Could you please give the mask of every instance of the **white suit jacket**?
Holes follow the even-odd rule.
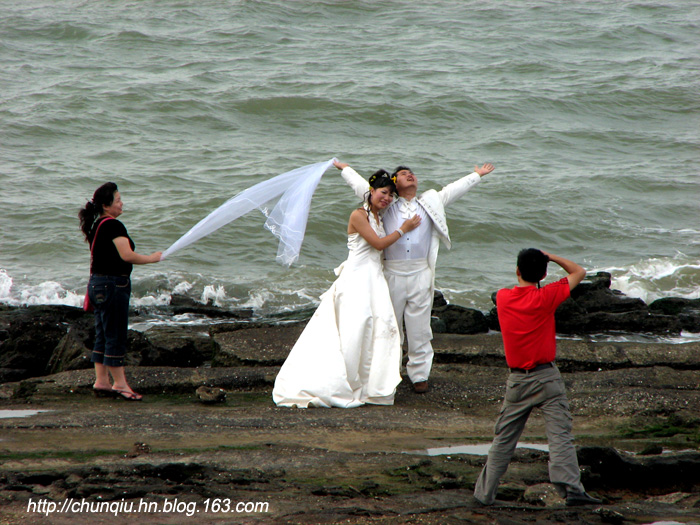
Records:
[[[430,190],[423,193],[416,198],[433,222],[431,243],[428,254],[428,263],[432,273],[432,280],[434,289],[435,269],[440,240],[444,243],[448,250],[452,247],[446,220],[445,207],[461,197],[473,187],[481,181],[481,177],[478,173],[474,172],[445,186],[440,191]],[[360,199],[364,199],[365,195],[369,190],[369,183],[353,169],[348,166],[342,170],[341,174],[344,179]],[[397,201],[393,201],[390,206],[395,205]]]

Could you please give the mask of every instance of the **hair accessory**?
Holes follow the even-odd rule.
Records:
[[[382,178],[390,178],[393,180],[395,179],[391,177],[387,171],[382,169],[383,170],[379,170],[371,176],[370,177],[368,181],[370,185],[374,184],[375,181]]]

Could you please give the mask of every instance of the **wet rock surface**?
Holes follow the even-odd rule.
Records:
[[[398,388],[395,406],[298,410],[275,407],[270,398],[274,379],[312,311],[297,312],[275,323],[260,322],[242,311],[216,316],[216,308],[178,297],[171,310],[213,319],[190,327],[155,327],[142,332],[130,331],[127,374],[133,389],[145,395],[142,402],[93,397],[89,350],[94,336],[91,316],[70,307],[0,308],[0,409],[43,410],[26,418],[0,419],[0,523],[386,523],[652,523],[656,521],[700,522],[700,343],[595,342],[586,337],[559,339],[557,362],[567,385],[585,488],[605,501],[602,507],[567,508],[548,482],[547,452],[519,448],[502,482],[495,507],[482,507],[472,499],[472,487],[486,458],[463,454],[429,456],[427,449],[457,445],[490,443],[508,375],[499,334],[488,331],[498,324],[494,312],[483,313],[448,304],[437,297],[433,323],[453,332],[434,334],[435,361],[428,394],[415,395],[406,377]],[[676,329],[698,316],[697,302],[673,301],[647,306],[609,290],[609,279],[601,274],[588,281],[577,296],[562,305],[563,326],[623,326],[635,316]],[[30,500],[52,502],[127,503],[152,505],[149,511],[47,513],[27,511]],[[546,443],[542,418],[534,412],[521,442]],[[264,512],[224,510],[226,501],[268,503]],[[618,325],[604,324],[601,316],[624,318]],[[178,500],[180,511],[163,507]]]
[[[228,310],[202,304],[185,296],[174,296],[170,306],[133,311],[132,324],[157,316],[164,317],[187,314],[212,321],[193,326],[152,326],[143,332],[130,330],[127,366],[221,367],[281,364],[296,338],[290,334],[300,334],[314,310],[305,309],[262,322],[248,309]],[[0,383],[71,370],[91,368],[90,352],[94,339],[93,317],[80,309],[64,306],[32,306],[20,308],[0,305]],[[573,290],[572,297],[563,303],[556,312],[558,334],[585,336],[589,334],[621,333],[678,336],[683,332],[700,332],[700,300],[673,298],[659,299],[650,305],[610,289],[610,273],[598,272]],[[496,308],[486,312],[447,303],[440,292],[436,290],[432,321],[434,334],[486,334],[499,328]]]
[[[547,452],[519,448],[499,490],[497,505],[483,508],[472,499],[472,489],[485,457],[461,454],[428,456],[427,449],[464,444],[491,443],[493,425],[502,401],[507,374],[499,334],[461,335],[440,333],[435,339],[436,360],[428,394],[414,395],[406,378],[398,388],[395,406],[299,410],[274,407],[270,396],[276,373],[299,333],[299,325],[270,329],[256,323],[247,327],[220,326],[208,332],[215,354],[223,348],[237,366],[193,367],[136,366],[126,369],[132,386],[145,396],[141,403],[92,396],[93,370],[80,369],[0,384],[1,408],[49,410],[23,419],[0,419],[0,523],[134,523],[287,523],[650,523],[663,520],[700,521],[700,384],[700,344],[673,345],[629,343],[605,344],[566,339],[559,341],[560,363],[569,393],[583,481],[588,491],[604,499],[603,507],[567,508],[548,482]],[[150,512],[28,514],[28,503],[40,499],[56,502],[76,501],[159,505]],[[546,443],[543,421],[534,413],[521,441]],[[226,501],[268,503],[265,512],[222,511]],[[201,395],[226,394],[215,403],[202,403]],[[165,503],[180,502],[180,511],[164,512]],[[196,519],[185,513],[197,507]]]

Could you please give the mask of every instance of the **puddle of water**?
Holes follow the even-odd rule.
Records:
[[[483,456],[487,455],[491,447],[491,443],[484,445],[467,445],[432,448],[427,449],[424,451],[419,451],[413,452],[419,454],[424,454],[431,456],[457,454],[462,454],[479,455]],[[533,449],[548,452],[548,445],[544,444],[540,444],[518,443],[517,448]]]
[[[51,410],[0,410],[0,419],[17,418],[23,418],[32,416],[42,412],[48,412]]]

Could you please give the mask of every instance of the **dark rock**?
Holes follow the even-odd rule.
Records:
[[[502,482],[498,488],[498,499],[505,501],[515,502],[523,499],[527,487],[519,485],[514,484],[510,484],[506,482]]]
[[[183,294],[175,294],[175,293],[171,295],[170,306],[173,307],[190,307],[197,308],[203,306],[211,306],[211,300],[206,304],[201,303],[193,298]]]
[[[670,388],[676,390],[695,390],[698,384],[697,371],[700,367],[700,342],[671,345],[665,343],[633,342],[599,343],[575,339],[559,339],[557,343],[557,364],[562,372],[629,370],[626,376],[616,376],[607,380],[617,383],[618,387],[641,385],[650,390]],[[506,370],[506,365],[501,335],[496,333],[470,335],[454,334],[435,334],[432,344],[435,354],[435,363],[461,363],[479,366],[500,368]],[[607,388],[611,385],[602,380],[605,374],[599,373],[589,376],[588,382],[594,378],[603,382],[592,389]]]
[[[443,333],[447,333],[447,326],[445,322],[437,316],[433,315],[431,317],[431,329],[434,334]]]
[[[649,305],[650,311],[667,315],[677,316],[680,322],[682,330],[694,333],[700,333],[700,299],[690,299],[669,297],[656,300]]]
[[[681,330],[692,331],[700,331],[700,311],[694,311],[696,303],[692,300],[663,300],[653,309],[649,307],[640,299],[627,297],[621,292],[609,289],[611,278],[608,272],[598,272],[577,286],[571,293],[571,297],[562,303],[555,313],[557,332],[564,334],[578,334],[601,333],[615,331],[631,333],[679,334]],[[489,314],[487,322],[491,330],[499,330],[497,309],[493,309]],[[684,312],[676,316],[666,315],[662,312]],[[493,293],[492,300],[495,304],[497,294]]]
[[[205,404],[213,404],[224,403],[226,400],[226,392],[224,389],[206,386],[202,386],[196,389],[196,393],[197,399],[201,402]]]
[[[485,315],[488,326],[490,330],[496,331],[500,331],[500,324],[498,318],[497,309],[498,308],[494,307]]]
[[[693,333],[700,333],[700,312],[698,313],[682,313],[678,315],[678,319],[680,323],[682,330]]]
[[[148,444],[140,442],[135,442],[132,446],[130,450],[125,454],[125,457],[130,458],[146,455],[151,453],[151,448]]]
[[[15,308],[3,308],[0,312],[0,326],[5,332],[7,336],[0,347],[0,368],[21,369],[26,371],[26,377],[39,376],[46,373],[48,364],[55,348],[68,330],[69,324],[80,319],[91,317],[81,309],[64,306],[42,306]]]
[[[47,366],[47,373],[52,374],[67,370],[73,370],[89,368],[93,366],[90,360],[92,351],[91,347],[94,340],[94,329],[92,335],[90,332],[75,326],[71,326],[68,331],[60,341],[54,350]]]
[[[663,450],[662,446],[656,443],[647,444],[639,454],[643,456],[652,455],[658,455],[662,454]]]
[[[621,312],[626,312],[638,310],[642,310],[646,311],[648,307],[641,299],[628,297],[620,292],[606,289],[592,289],[588,292],[583,294],[578,294],[573,297],[577,305],[584,309],[589,313],[602,312],[616,313]]]
[[[569,298],[561,303],[555,312],[556,328],[558,333],[575,334],[588,333],[587,327],[588,323],[588,315],[586,310],[571,298]]]
[[[571,293],[572,298],[576,299],[581,296],[600,290],[608,290],[611,285],[612,277],[610,273],[606,272],[598,272],[594,275],[587,275],[584,281],[581,282]]]
[[[613,448],[599,447],[582,447],[577,450],[579,464],[582,468],[582,481],[587,488],[618,488],[630,490],[641,490],[662,489],[667,492],[678,491],[689,492],[695,490],[700,483],[700,452],[683,452],[658,456],[651,456],[636,458],[619,452]]]
[[[349,498],[357,497],[359,491],[353,487],[331,486],[321,487],[311,490],[311,494],[318,496],[329,496]]]
[[[134,330],[129,330],[127,334],[127,349],[125,359],[125,366],[139,366],[143,364],[143,356],[148,355],[151,351],[153,346],[148,339],[145,333]],[[91,340],[90,346],[92,346],[92,342]]]
[[[642,310],[619,313],[597,312],[587,316],[587,321],[586,328],[589,333],[598,333],[610,331],[619,331],[631,333],[679,334],[681,331],[681,325],[680,321],[677,317],[655,314]]]
[[[434,309],[434,313],[445,323],[447,333],[468,334],[486,333],[489,329],[489,324],[483,313],[477,310],[455,305],[448,305],[444,307]]]
[[[16,399],[30,399],[36,394],[41,380],[37,378],[30,378],[17,383],[12,396]]]
[[[151,327],[144,335],[149,344],[142,355],[141,364],[147,366],[160,366],[193,367],[200,366],[206,361],[211,360],[213,352],[213,344],[208,332],[196,332],[190,327],[184,326]]]
[[[0,384],[5,383],[12,382],[16,382],[28,377],[29,377],[29,372],[24,369],[0,368]]]
[[[443,294],[438,290],[434,290],[433,308],[437,308],[445,306],[448,304]]]
[[[527,487],[522,497],[523,501],[536,506],[552,507],[553,506],[561,506],[564,502],[563,498],[559,495],[553,485],[546,483],[544,484],[538,484]]]
[[[212,318],[235,319],[248,320],[252,318],[254,314],[253,309],[239,309],[231,310],[214,306],[202,304],[193,300],[186,301],[181,304],[172,305],[166,309],[174,315],[191,314]]]
[[[274,325],[260,323],[224,325],[212,327],[211,336],[215,343],[212,366],[222,367],[237,366],[276,366],[282,364],[296,341],[306,325],[306,322]]]
[[[624,515],[611,509],[602,507],[593,510],[594,514],[598,515],[603,523],[609,523],[615,525],[619,525],[623,524],[626,519]]]
[[[649,309],[654,312],[657,312],[666,315],[677,315],[683,312],[694,311],[700,311],[700,299],[691,299],[668,297],[655,300],[649,305]]]

